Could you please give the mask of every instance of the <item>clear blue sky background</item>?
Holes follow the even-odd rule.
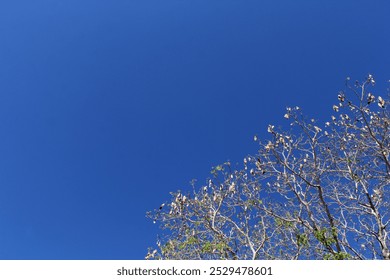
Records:
[[[265,138],[267,124],[288,125],[282,118],[286,106],[300,105],[307,114],[325,121],[347,76],[361,80],[369,73],[373,74],[383,95],[390,76],[390,40],[389,1],[340,1],[181,0],[63,0],[0,0],[0,259],[143,259],[149,246],[154,246],[158,229],[145,215],[146,211],[156,208],[169,198],[169,191],[189,189],[189,180],[196,178],[201,185],[209,175],[210,168],[227,160],[241,163],[243,157],[256,151],[253,135]]]

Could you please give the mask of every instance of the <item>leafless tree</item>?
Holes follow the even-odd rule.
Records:
[[[212,169],[212,177],[205,186],[197,187],[192,183],[192,191],[186,193],[178,192],[172,193],[172,200],[146,215],[161,225],[163,236],[158,237],[156,249],[150,247],[146,259],[385,259],[390,260],[390,237],[389,233],[390,211],[389,199],[390,189],[390,117],[388,96],[376,96],[373,92],[375,81],[371,74],[363,82],[351,84],[347,78],[345,90],[338,93],[338,102],[333,106],[334,114],[326,123],[320,125],[317,120],[305,118],[299,107],[289,108],[284,116],[292,124],[287,132],[269,125],[270,140],[263,142],[254,137],[260,147],[257,154],[245,157],[242,170],[235,170],[228,161]]]

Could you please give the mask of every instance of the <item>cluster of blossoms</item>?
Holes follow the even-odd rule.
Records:
[[[230,162],[216,166],[212,171],[213,176],[201,189],[193,185],[193,191],[185,194],[172,192],[172,202],[162,204],[160,208],[147,214],[155,221],[159,221],[168,233],[157,241],[157,249],[150,248],[147,258],[156,259],[390,259],[390,157],[390,112],[387,98],[374,92],[375,80],[371,74],[363,82],[350,85],[347,78],[346,90],[338,93],[337,104],[332,106],[334,113],[322,126],[313,119],[306,119],[299,107],[288,107],[284,117],[291,122],[290,130],[283,131],[270,124],[267,129],[270,139],[263,142],[254,136],[260,147],[257,153],[243,158],[243,169],[233,169]]]

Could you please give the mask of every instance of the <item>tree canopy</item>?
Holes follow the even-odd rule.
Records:
[[[385,259],[390,260],[390,237],[389,233],[390,211],[389,199],[390,195],[390,117],[388,96],[374,93],[375,80],[371,74],[364,81],[352,83],[347,77],[345,89],[338,93],[333,115],[324,123],[305,117],[299,107],[288,108],[284,117],[290,121],[290,127],[286,130],[268,125],[269,139],[265,141],[253,138],[260,145],[257,153],[244,158],[242,169],[236,170],[229,161],[213,168],[211,177],[202,187],[193,183],[191,191],[171,193],[171,201],[163,203],[160,208],[146,214],[161,226],[162,232],[158,239],[156,248],[149,248],[146,259]]]

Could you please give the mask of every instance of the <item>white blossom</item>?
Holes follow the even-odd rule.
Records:
[[[378,106],[382,108],[385,108],[385,102],[381,96],[378,96]]]
[[[373,102],[374,102],[375,98],[375,97],[372,93],[368,93],[367,102],[369,104]]]
[[[316,131],[318,133],[322,131],[322,129],[316,126],[314,126],[314,128]]]

